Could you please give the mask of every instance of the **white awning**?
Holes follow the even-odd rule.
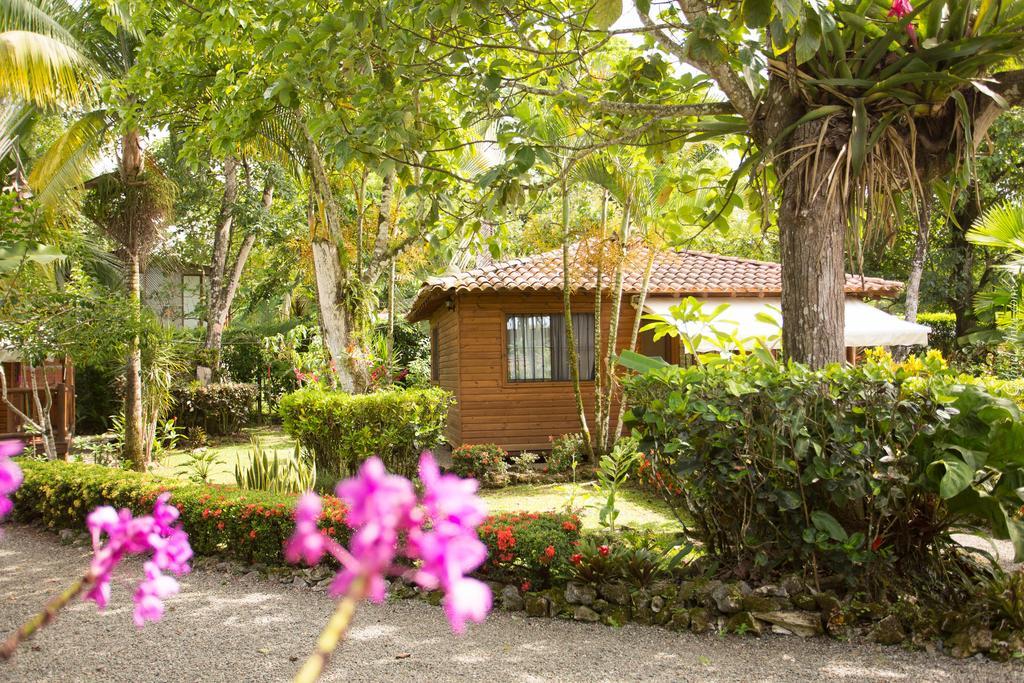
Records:
[[[709,314],[723,304],[729,304],[727,308],[710,323],[676,321],[677,327],[688,336],[704,335],[710,337],[716,332],[729,334],[741,340],[757,338],[768,339],[768,347],[779,346],[782,319],[780,298],[725,298],[698,298],[703,313]],[[847,298],[845,306],[845,347],[863,347],[909,345],[927,345],[930,327],[905,321],[859,300]],[[678,298],[647,298],[643,312],[674,320],[669,309],[683,301]],[[698,351],[706,353],[720,349],[710,338],[701,342]]]

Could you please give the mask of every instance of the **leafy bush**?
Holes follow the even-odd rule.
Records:
[[[452,455],[452,471],[462,477],[473,477],[486,486],[505,486],[508,482],[508,467],[506,462],[507,452],[497,444],[479,444],[475,445],[465,444],[453,450]]]
[[[632,408],[627,418],[657,474],[675,482],[682,494],[667,498],[695,523],[695,532],[714,559],[757,573],[814,567],[851,578],[882,579],[894,570],[910,574],[951,546],[950,528],[983,528],[998,538],[1011,538],[1019,556],[1024,556],[1024,525],[1016,516],[1024,474],[1024,424],[1017,406],[976,386],[960,384],[937,352],[899,364],[883,353],[870,353],[864,365],[832,366],[816,372],[797,364],[779,364],[765,353],[712,362],[702,368],[656,367],[627,380],[627,396]]]
[[[232,382],[210,384],[204,386],[196,381],[187,385],[175,387],[172,391],[174,406],[173,412],[176,417],[178,425],[187,429],[191,427],[201,427],[208,435],[229,435],[237,433],[250,419],[257,394],[257,388],[252,384]]]
[[[570,560],[580,539],[580,520],[576,515],[554,512],[539,513],[506,513],[490,517],[478,530],[481,539],[488,548],[488,557],[480,572],[493,579],[528,583],[528,588],[538,589],[549,585],[553,577],[564,576],[568,571]]]
[[[551,438],[552,448],[546,460],[548,472],[566,472],[573,468],[574,463],[579,463],[585,461],[585,447],[582,433],[570,433]]]
[[[318,476],[318,487],[330,486],[338,479],[353,473],[362,461],[374,455],[379,455],[390,471],[409,477],[415,474],[421,451],[435,448],[443,442],[448,411],[453,402],[451,394],[439,388],[421,389],[396,389],[360,395],[324,390],[314,384],[282,397],[280,407],[285,431],[299,442],[303,448],[314,454]]]
[[[171,491],[171,502],[179,508],[184,527],[189,534],[193,550],[199,555],[223,555],[247,562],[284,564],[283,544],[294,529],[293,510],[297,496],[293,494],[275,494],[257,491],[242,491],[233,487],[187,484],[174,479],[78,463],[28,461],[21,458],[19,463],[25,474],[24,482],[14,495],[14,516],[25,521],[39,521],[52,529],[85,529],[85,518],[95,506],[104,505],[130,509],[136,513],[150,512],[156,495],[164,491]],[[344,506],[336,498],[326,497],[320,527],[342,543],[347,540],[350,531],[344,523]]]
[[[945,357],[952,357],[958,353],[959,349],[956,332],[956,315],[950,312],[934,312],[932,313],[919,313],[917,317],[917,323],[930,327],[931,331],[928,336],[928,348],[938,349]]]

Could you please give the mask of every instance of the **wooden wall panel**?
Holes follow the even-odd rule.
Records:
[[[449,411],[446,433],[449,442],[456,445],[461,443],[462,418],[461,412],[460,371],[460,328],[457,314],[443,305],[434,312],[430,320],[431,328],[438,328],[439,356],[438,380],[433,383],[453,393],[457,402]]]
[[[460,375],[459,388],[461,434],[452,444],[494,442],[511,451],[550,449],[550,438],[580,430],[571,382],[508,382],[507,376],[504,329],[507,315],[562,312],[561,295],[556,293],[495,294],[465,293],[457,297],[456,304],[461,340],[459,351]],[[616,350],[628,345],[636,312],[627,298],[623,303]],[[582,382],[584,405],[591,431],[594,426],[594,382]],[[593,312],[593,296],[578,295],[573,298],[573,312]],[[610,325],[611,309],[605,296],[602,313],[602,329],[606,336]]]

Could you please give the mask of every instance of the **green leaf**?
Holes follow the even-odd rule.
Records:
[[[817,529],[826,533],[835,541],[842,542],[847,540],[848,535],[841,525],[833,516],[826,512],[820,511],[815,511],[811,513],[811,521]]]
[[[850,145],[851,177],[859,176],[868,151],[867,144],[868,116],[863,98],[855,98],[852,116],[852,126],[850,138]]]
[[[928,465],[927,472],[928,476],[933,480],[939,480],[939,492],[941,497],[947,500],[955,496],[970,486],[974,478],[974,469],[962,460],[951,458],[934,461]]]
[[[628,369],[641,373],[645,373],[650,371],[664,368],[670,366],[667,362],[660,358],[656,358],[648,357],[627,349],[622,351],[617,360],[619,365]]]
[[[773,6],[772,0],[743,0],[742,7],[742,14],[745,25],[750,28],[762,28],[768,25],[771,18]]]
[[[618,20],[622,13],[622,0],[597,0],[594,5],[589,16],[590,23],[594,26],[600,29],[606,29],[610,27]]]

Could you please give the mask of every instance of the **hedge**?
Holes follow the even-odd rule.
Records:
[[[933,313],[919,313],[916,322],[931,328],[928,339],[928,346],[939,350],[948,358],[955,356],[958,352],[956,329],[956,315],[950,312],[935,312]]]
[[[280,407],[284,430],[315,456],[319,489],[355,472],[362,461],[374,455],[379,455],[390,471],[409,477],[414,477],[421,451],[438,447],[443,441],[448,411],[454,400],[451,394],[439,388],[419,389],[395,389],[359,395],[327,390],[311,385],[282,397]]]
[[[180,427],[200,427],[209,435],[219,436],[235,434],[248,422],[252,414],[258,391],[255,384],[228,382],[203,385],[198,382],[193,382],[187,385],[172,388],[173,413]]]
[[[284,564],[283,543],[294,530],[293,511],[297,495],[244,490],[229,486],[187,484],[177,480],[89,464],[19,460],[25,476],[23,483],[14,495],[14,517],[23,521],[40,522],[52,529],[85,529],[86,517],[95,506],[104,505],[131,509],[135,514],[151,512],[154,499],[162,492],[171,491],[171,504],[178,507],[194,552],[198,555],[226,556],[249,563]],[[320,527],[342,543],[347,541],[350,531],[344,522],[344,505],[335,498],[326,496]]]
[[[198,555],[230,557],[251,564],[284,565],[283,545],[294,529],[293,510],[298,494],[276,494],[238,489],[232,486],[188,484],[174,479],[81,463],[52,462],[18,459],[25,476],[23,484],[14,494],[14,518],[26,522],[39,522],[51,529],[85,529],[86,516],[98,505],[127,508],[138,514],[151,512],[154,500],[163,491],[171,491],[171,503],[179,508],[184,529],[188,532],[193,550]],[[490,554],[480,572],[484,577],[530,583],[539,587],[548,583],[553,575],[564,574],[580,536],[580,519],[574,515],[546,511],[542,513],[507,513],[488,517],[478,531]],[[345,506],[334,496],[324,496],[324,508],[319,527],[343,544],[348,542],[350,530],[344,521]]]

